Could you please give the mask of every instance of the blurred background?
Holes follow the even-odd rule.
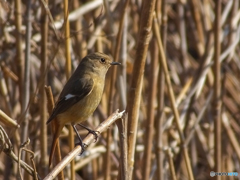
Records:
[[[147,1],[135,0],[91,0],[50,1],[22,0],[0,0],[0,141],[0,179],[33,179],[33,172],[43,179],[50,171],[48,164],[48,157],[52,139],[50,126],[46,126],[49,102],[46,95],[45,86],[51,87],[55,102],[64,85],[83,57],[90,53],[98,51],[112,56],[115,61],[121,62],[122,66],[110,68],[106,78],[105,89],[101,103],[93,115],[83,124],[93,129],[119,108],[120,111],[126,110],[126,114],[119,125],[114,124],[100,136],[97,142],[90,145],[82,156],[77,156],[74,161],[63,170],[64,179],[90,180],[113,179],[182,179],[196,179],[200,180],[211,179],[210,172],[240,172],[240,110],[240,50],[239,46],[240,34],[240,5],[238,0],[151,0]],[[65,127],[60,138],[60,149],[63,158],[74,146],[74,136],[71,128]],[[22,161],[33,168],[19,168],[18,155]],[[240,179],[239,176],[215,176],[216,179]],[[88,131],[79,128],[80,135],[84,138]],[[33,162],[30,158],[34,154]]]

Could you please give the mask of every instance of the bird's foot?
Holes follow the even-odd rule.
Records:
[[[81,146],[81,151],[79,155],[81,156],[85,150],[88,146],[87,144],[81,142],[77,142],[76,144],[75,142],[75,146],[79,146],[77,145]]]
[[[87,136],[89,134],[93,134],[95,138],[94,137],[95,141],[95,143],[98,139],[98,132],[100,135],[100,132],[98,131],[91,130],[91,129],[81,124],[77,124],[82,127],[88,131],[88,132]]]
[[[98,135],[97,133],[101,133],[98,131],[91,130],[87,133],[89,134],[89,133],[94,135],[94,137],[95,143],[97,141],[99,136]]]

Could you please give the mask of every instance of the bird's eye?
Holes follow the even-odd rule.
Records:
[[[105,63],[105,59],[103,58],[102,58],[99,60],[103,63]]]

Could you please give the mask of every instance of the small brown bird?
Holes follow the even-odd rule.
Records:
[[[88,56],[84,57],[75,71],[67,82],[63,89],[53,110],[47,122],[48,125],[51,121],[55,121],[56,126],[54,134],[50,153],[49,162],[49,167],[52,161],[56,146],[57,140],[63,128],[67,124],[71,124],[77,135],[80,141],[79,144],[84,150],[84,146],[75,126],[77,124],[87,120],[90,115],[94,112],[100,102],[103,92],[105,81],[105,76],[108,70],[111,65],[121,65],[117,62],[112,62],[111,58],[108,55],[98,52],[87,55]],[[83,126],[85,128],[96,136],[95,132]]]

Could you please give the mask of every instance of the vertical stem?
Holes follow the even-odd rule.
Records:
[[[166,153],[168,157],[169,167],[171,175],[171,179],[173,180],[177,180],[176,173],[174,168],[173,157],[171,156],[173,156],[170,148],[169,147],[166,151]]]
[[[142,89],[142,83],[145,64],[146,60],[147,52],[149,44],[152,25],[153,14],[156,0],[150,0],[148,1],[144,1],[141,13],[140,28],[139,33],[134,66],[133,70],[132,81],[130,87],[127,111],[129,113],[128,116],[129,121],[128,122],[128,156],[127,154],[128,160],[128,179],[131,180],[133,171],[136,141],[137,129],[139,113],[140,101]]]
[[[118,62],[120,50],[121,41],[122,37],[123,28],[125,16],[129,2],[131,0],[126,0],[124,6],[124,7],[122,10],[120,22],[119,26],[119,30],[117,36],[117,38],[114,51],[114,61],[117,62]],[[110,83],[110,89],[108,110],[108,114],[112,113],[113,109],[113,101],[115,90],[115,82],[117,74],[117,70],[116,67],[113,67],[112,72],[112,77]],[[105,180],[109,179],[110,177],[111,164],[110,155],[110,144],[112,140],[111,134],[111,130],[110,128],[107,132],[107,151],[106,155],[107,157],[105,175]],[[105,6],[109,4],[106,1],[105,0]],[[110,17],[109,19],[111,19]]]
[[[77,33],[76,36],[76,47],[75,45],[76,49],[75,50],[77,55],[81,58],[85,57],[87,54],[87,48],[86,41],[82,33]],[[81,30],[82,29],[82,25],[81,20],[82,22],[82,17],[78,17],[80,18],[74,23],[74,29],[76,32]],[[79,7],[80,4],[78,0],[73,0],[73,5],[74,9],[80,8]]]
[[[26,41],[25,57],[24,76],[23,87],[24,93],[22,93],[22,110],[24,110],[23,120],[22,129],[21,140],[22,142],[26,142],[28,137],[29,131],[28,132],[29,126],[29,116],[28,105],[30,98],[30,53],[31,45],[30,41],[31,37],[31,29],[32,31],[31,24],[31,0],[28,0],[27,3],[27,14],[26,32],[26,36],[25,43]],[[22,154],[22,159],[25,160],[26,153],[25,150]],[[31,178],[30,177],[28,174],[24,174],[24,178],[27,179]]]
[[[163,162],[164,158],[164,154],[162,151],[162,143],[163,139],[162,134],[163,136],[162,129],[162,125],[164,114],[163,110],[164,106],[164,97],[165,81],[164,72],[162,66],[159,64],[158,83],[158,92],[157,96],[158,102],[158,108],[157,106],[158,111],[156,119],[156,132],[157,146],[156,150],[157,166],[158,170],[156,171],[157,175],[157,179],[162,180],[164,179]],[[158,11],[161,11],[161,37],[163,42],[164,53],[166,53],[166,49],[167,31],[167,7],[166,0],[162,0],[161,5],[161,10],[158,10],[157,13],[160,14]],[[158,19],[156,19],[155,18],[154,23],[156,23]],[[160,53],[159,55],[159,60],[160,58]]]
[[[66,67],[66,75],[67,79],[69,79],[71,75],[71,64],[70,47],[70,29],[68,16],[69,14],[68,8],[69,8],[68,0],[64,0],[64,22],[65,38],[65,49]],[[74,147],[74,134],[73,130],[71,126],[68,126],[69,134],[69,145],[70,149],[73,149]],[[75,179],[75,161],[73,161],[75,160],[71,161],[71,179]]]
[[[197,48],[199,49],[197,49],[200,56],[203,55],[204,51],[204,35],[202,23],[201,18],[199,2],[196,0],[192,0],[188,1],[190,2],[191,9],[193,17],[193,18],[195,22],[198,37]]]
[[[166,83],[171,104],[172,112],[173,110],[174,119],[176,123],[178,132],[180,137],[181,146],[183,153],[188,173],[189,179],[192,180],[194,179],[192,170],[188,153],[187,148],[185,144],[185,138],[180,125],[179,114],[179,113],[176,106],[176,102],[173,90],[172,88],[170,76],[168,70],[166,59],[164,52],[158,26],[156,25],[158,24],[154,23],[154,27],[158,44],[159,49],[161,58],[159,59],[161,60],[160,62],[163,68],[165,76]]]
[[[30,51],[31,45],[30,41],[31,37],[31,0],[28,0],[27,3],[27,17],[26,32],[26,36],[25,43],[26,41],[25,58],[24,75],[23,88],[24,92],[22,95],[22,110],[24,110],[23,124],[22,131],[22,135],[21,140],[22,142],[26,142],[27,141],[29,130],[28,132],[29,126],[29,121],[28,117],[29,113],[27,109],[30,97]],[[22,159],[26,160],[25,159],[25,157],[26,153],[24,151],[22,154]]]
[[[27,26],[26,37],[26,41],[25,58],[24,76],[23,90],[24,88],[23,99],[23,105],[22,107],[25,111],[30,98],[29,90],[30,92],[29,86],[30,88],[30,51],[31,45],[30,41],[31,37],[31,18],[30,20],[31,13],[30,15],[31,9],[31,0],[28,0],[27,5],[27,23],[26,28]],[[23,130],[23,134],[25,134],[22,138],[22,142],[24,142],[27,140],[28,128],[28,122],[27,118],[28,114],[28,110],[25,114],[25,117],[23,122],[24,124]]]
[[[118,69],[119,74],[118,72],[117,80],[118,86],[117,86],[120,99],[120,109],[125,109],[127,105],[127,94],[126,96],[127,90],[126,92],[127,86],[127,59],[128,47],[127,43],[128,31],[128,18],[129,20],[128,14],[130,13],[126,13],[125,15],[125,19],[123,27],[122,40],[120,51],[119,60],[120,61],[122,65],[120,69]]]
[[[107,137],[106,143],[107,141],[106,147],[105,164],[104,176],[104,180],[110,180],[111,166],[111,146],[112,138],[111,129],[108,129],[107,131],[107,135],[106,139]]]
[[[70,47],[70,30],[68,16],[68,6],[69,8],[68,1],[66,0],[64,0],[64,27],[65,37],[64,35],[65,39],[65,52],[66,64],[65,68],[66,66],[66,75],[67,79],[69,79],[71,75],[71,64]]]
[[[109,180],[112,178],[110,177],[111,171],[111,164],[112,166],[111,159],[111,148],[112,138],[112,130],[110,127],[107,131],[106,136],[106,153],[104,159],[105,163],[104,166],[104,180]],[[115,71],[116,71],[115,67],[112,67],[112,73],[111,75],[113,76],[110,81],[109,87],[110,89],[109,93],[107,110],[107,114],[109,114],[112,112],[113,106],[113,91],[115,90],[114,86],[114,82],[116,82],[112,80],[115,79]],[[112,27],[113,21],[110,10],[109,3],[107,0],[105,0],[103,1],[106,12],[107,17],[108,31],[111,33],[113,33],[113,25]],[[100,39],[98,41],[98,49],[103,49],[102,45],[102,41],[99,41]],[[111,42],[113,46],[115,43],[113,38],[111,36]],[[113,60],[116,61],[116,59]]]
[[[221,162],[222,164],[221,155],[221,147],[222,149],[221,140],[221,97],[220,99],[221,93],[221,74],[220,70],[221,66],[220,61],[220,54],[221,50],[220,43],[221,21],[221,0],[215,0],[215,11],[214,40],[214,47],[215,51],[214,56],[214,68],[213,66],[215,79],[214,82],[214,101],[213,105],[214,113],[214,140],[215,146],[214,144],[215,160],[215,167],[214,171],[217,172],[221,172]],[[220,180],[222,176],[215,176],[215,180]]]
[[[128,168],[127,170],[127,118],[127,114],[124,114],[123,118],[116,121],[117,127],[118,125],[119,133],[120,149],[121,153],[119,165],[120,166],[119,169],[118,179],[125,180],[129,179],[127,177]]]
[[[6,81],[4,78],[4,74],[3,73],[4,67],[1,67],[0,65],[0,93],[3,95],[5,103],[6,103],[6,114],[10,116],[11,116],[12,110],[11,101],[10,103],[10,98],[7,86]]]
[[[54,101],[51,88],[50,86],[46,87],[45,88],[46,96],[47,100],[48,104],[47,102],[47,107],[49,114],[51,114],[54,107]],[[57,165],[61,160],[61,153],[59,144],[59,140],[57,140],[56,149],[54,155],[55,161]],[[51,122],[51,131],[54,132],[55,132],[55,131],[57,124],[55,120],[52,124]],[[58,179],[60,180],[64,180],[64,175],[62,170],[58,175]]]
[[[118,62],[120,50],[121,45],[122,35],[124,25],[125,15],[126,14],[128,5],[130,0],[126,0],[124,6],[124,8],[122,10],[120,22],[119,27],[119,31],[118,31],[116,43],[114,51],[114,61]],[[109,114],[112,113],[113,109],[112,111],[113,105],[112,107],[113,102],[114,90],[114,86],[116,81],[115,81],[117,73],[117,67],[113,67],[112,76],[110,86],[110,91],[109,108]]]
[[[24,92],[23,89],[23,68],[24,62],[23,57],[21,33],[22,19],[22,17],[21,0],[15,0],[15,6],[16,6],[15,10],[15,14],[16,36],[16,61],[18,73],[19,81],[18,79],[19,85],[19,92],[20,96],[21,110],[22,114],[24,111],[24,109],[22,105],[23,103],[22,92]]]
[[[180,51],[181,55],[180,60],[184,69],[187,69],[189,66],[189,64],[187,60],[187,48],[186,31],[185,23],[184,12],[184,5],[180,2],[182,1],[178,0],[178,6],[177,4],[178,12],[178,21],[179,33],[181,41],[180,46]]]
[[[143,175],[143,180],[148,180],[150,175],[151,168],[152,150],[153,141],[154,121],[154,115],[155,110],[154,106],[156,95],[157,80],[158,66],[158,60],[157,45],[156,41],[153,41],[152,45],[153,47],[152,57],[150,74],[149,77],[149,86],[150,84],[149,91],[148,104],[146,126],[146,132],[144,148],[143,163],[142,169]]]
[[[47,173],[48,162],[47,149],[47,128],[46,124],[47,118],[47,110],[46,106],[47,102],[45,91],[46,76],[45,72],[47,67],[47,52],[48,32],[48,17],[45,10],[44,6],[42,6],[41,23],[41,35],[42,39],[41,44],[41,74],[43,75],[39,76],[44,79],[40,80],[42,82],[39,90],[41,98],[40,108],[41,126],[40,140],[41,146],[41,168],[42,174],[46,175]],[[46,4],[48,4],[48,0],[45,0]]]

